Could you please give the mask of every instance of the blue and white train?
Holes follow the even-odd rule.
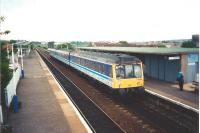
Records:
[[[98,81],[114,89],[125,89],[143,87],[144,83],[143,71],[142,66],[142,62],[137,58],[136,57],[122,54],[110,54],[106,53],[90,52],[85,51],[71,52],[53,49],[48,49],[50,56],[80,71]]]

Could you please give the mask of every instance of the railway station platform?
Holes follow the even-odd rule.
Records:
[[[25,76],[19,83],[17,90],[17,94],[21,103],[21,107],[18,113],[9,112],[8,124],[12,127],[13,133],[69,133],[74,132],[83,133],[88,132],[87,128],[86,128],[84,123],[70,103],[70,102],[65,95],[58,86],[44,63],[35,51],[31,51],[30,55],[24,58],[24,66]]]
[[[183,91],[180,91],[178,84],[179,83],[175,84],[166,82],[152,79],[148,79],[146,80],[145,81],[145,89],[146,91],[161,97],[162,98],[170,100],[178,104],[180,103],[183,106],[188,106],[195,109],[195,110],[199,110],[199,93],[195,92],[195,90],[191,83],[188,83],[184,84]]]

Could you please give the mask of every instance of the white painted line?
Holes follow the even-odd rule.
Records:
[[[63,89],[54,76],[49,69],[44,61],[43,61],[38,53],[39,52],[36,52],[40,59],[47,69],[48,70],[50,74],[53,78],[55,82],[58,86],[59,88],[63,93],[65,97],[72,107],[75,112],[82,123],[86,129],[88,133],[94,133],[92,131],[86,122],[77,109],[70,99],[64,91]]]
[[[3,122],[3,121],[2,108],[0,104],[0,124],[4,123]]]
[[[195,108],[192,107],[180,102],[176,101],[165,96],[159,94],[150,90],[146,89],[145,90],[145,91],[151,94],[155,95],[159,97],[167,100],[171,102],[181,106],[188,109],[196,112],[199,113],[199,110]]]

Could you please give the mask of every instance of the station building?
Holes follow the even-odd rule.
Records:
[[[89,51],[103,52],[110,53],[122,53],[135,56],[137,57],[143,62],[144,66],[144,71],[145,77],[174,83],[175,81],[176,83],[176,78],[179,71],[183,71],[184,77],[185,82],[191,82],[195,80],[199,72],[199,49],[197,48],[159,48],[139,47],[81,47],[80,50]]]

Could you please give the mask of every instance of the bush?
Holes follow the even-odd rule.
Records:
[[[0,75],[1,81],[1,99],[0,99],[2,102],[1,101],[2,107],[2,113],[4,117],[3,116],[4,122],[7,118],[7,112],[6,101],[5,88],[9,82],[12,77],[12,71],[13,70],[9,69],[9,60],[7,58],[7,50],[2,48],[4,47],[3,46],[8,43],[5,43],[7,42],[1,41],[0,44],[1,48],[1,52],[0,65],[1,71]]]
[[[162,44],[161,44],[157,46],[161,48],[166,48],[166,45]]]
[[[4,88],[6,87],[12,77],[12,71],[13,70],[9,69],[9,60],[7,58],[7,51],[4,49],[2,49],[2,46],[5,44],[1,43],[1,59],[0,63],[1,69],[1,87]]]

